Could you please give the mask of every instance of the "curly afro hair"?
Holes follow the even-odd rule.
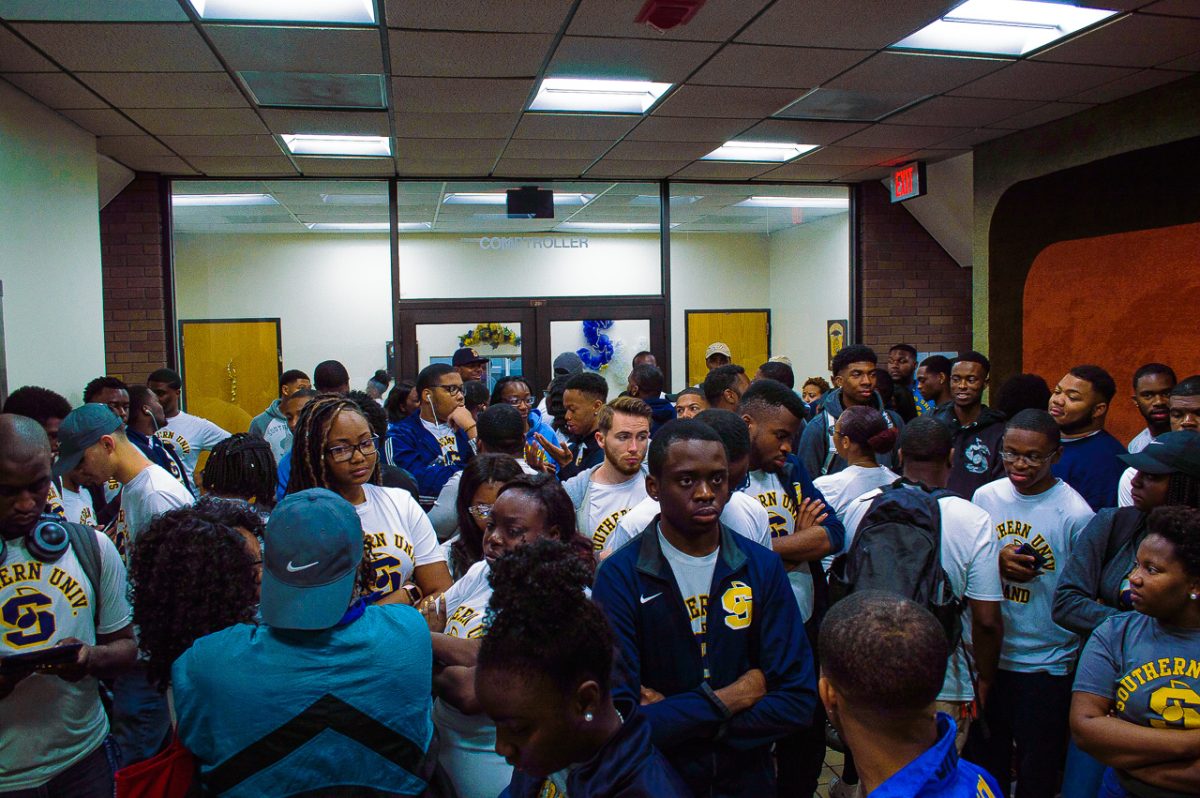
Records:
[[[1158,535],[1170,543],[1175,551],[1175,555],[1188,575],[1193,578],[1200,578],[1200,510],[1182,506],[1157,507],[1148,516],[1147,535]]]

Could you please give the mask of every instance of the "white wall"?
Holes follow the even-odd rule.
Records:
[[[82,402],[82,387],[90,379],[105,372],[103,315],[95,138],[0,79],[0,275],[4,296],[4,343],[10,390],[29,384],[43,385],[64,395],[73,405]]]
[[[772,328],[772,355],[785,355],[791,358],[798,388],[810,376],[828,376],[826,320],[847,319],[849,304],[849,213],[829,216],[770,236],[770,275],[769,286]]]

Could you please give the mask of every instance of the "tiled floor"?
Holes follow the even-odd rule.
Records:
[[[828,798],[828,794],[829,784],[834,777],[840,775],[843,759],[843,755],[839,752],[827,748],[825,759],[825,767],[823,768],[819,783],[817,794],[820,798]]]

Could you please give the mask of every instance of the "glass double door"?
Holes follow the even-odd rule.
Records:
[[[643,350],[655,353],[661,366],[669,361],[665,306],[661,299],[633,300],[622,298],[618,304],[591,298],[582,300],[536,299],[471,301],[418,300],[401,302],[397,320],[396,375],[401,379],[413,379],[421,369],[433,363],[450,363],[456,349],[469,346],[489,361],[487,376],[489,389],[503,376],[517,374],[527,377],[537,392],[553,378],[553,360],[562,352],[579,352],[586,365],[607,377],[612,397],[624,390],[634,355]]]

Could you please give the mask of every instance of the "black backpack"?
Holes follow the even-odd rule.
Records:
[[[900,479],[875,498],[861,522],[848,551],[834,560],[830,573],[830,595],[833,602],[860,590],[879,590],[901,595],[929,609],[941,624],[953,650],[961,640],[963,599],[955,596],[948,576],[941,563],[941,523],[938,499],[955,494],[944,490],[929,491]]]

